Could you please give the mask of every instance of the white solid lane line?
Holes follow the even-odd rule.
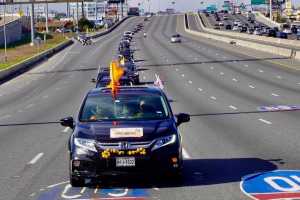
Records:
[[[28,165],[32,165],[36,163],[39,159],[43,157],[44,153],[42,152],[38,154],[29,162],[28,161]]]
[[[61,132],[67,133],[70,129],[71,128],[67,127]]]
[[[248,86],[253,89],[255,88],[255,86],[251,85]]]
[[[183,158],[188,159],[192,158],[191,157],[188,153],[184,148],[182,148],[182,152]]]
[[[271,125],[273,123],[264,119],[261,118],[258,120],[266,124]]]
[[[270,95],[277,97],[281,95],[274,93],[273,93]]]
[[[232,105],[231,105],[228,107],[234,110],[237,110],[237,107],[236,107]]]

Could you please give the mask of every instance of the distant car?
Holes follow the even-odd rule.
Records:
[[[181,43],[181,36],[178,34],[174,34],[176,35],[172,35],[171,38],[171,43]]]
[[[99,80],[98,80],[96,84],[96,88],[104,88],[108,86],[110,82],[111,81],[110,76],[105,76],[103,77]],[[127,76],[122,76],[120,80],[119,81],[120,86],[132,86],[133,84],[130,78],[126,77]]]
[[[276,37],[276,30],[272,29],[269,29],[267,32],[267,36],[270,37]]]
[[[247,33],[249,34],[253,34],[254,30],[253,28],[248,28]]]
[[[297,40],[300,40],[300,31],[298,31],[296,35],[297,36]]]
[[[237,26],[233,26],[232,29],[232,31],[239,31],[241,29]]]
[[[246,26],[242,26],[240,30],[241,34],[243,32],[247,32],[247,27]]]
[[[219,22],[219,26],[224,26],[224,23],[223,22]]]
[[[238,24],[241,23],[239,20],[235,20],[233,24],[236,26],[240,25]]]
[[[282,30],[284,31],[281,31],[287,34],[292,34],[292,33],[291,29],[285,28],[287,29]]]
[[[225,27],[226,30],[231,30],[232,28],[233,27],[229,24],[228,23]]]
[[[277,33],[276,31],[276,37],[278,38],[287,39],[288,38],[288,34],[287,33],[278,31]]]
[[[262,35],[262,33],[260,29],[255,29],[253,33],[255,35]]]

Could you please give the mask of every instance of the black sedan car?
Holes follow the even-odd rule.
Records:
[[[86,179],[91,179],[100,178],[104,175],[113,175],[133,173],[160,174],[171,174],[177,176],[181,174],[183,160],[182,153],[182,138],[178,128],[179,125],[190,120],[190,115],[182,113],[177,115],[173,115],[170,105],[163,91],[157,88],[151,87],[120,87],[117,96],[113,98],[111,94],[111,89],[107,88],[91,89],[84,99],[78,115],[75,119],[68,117],[61,120],[61,125],[72,128],[73,132],[69,140],[70,168],[70,184],[73,186],[80,186],[84,185]]]

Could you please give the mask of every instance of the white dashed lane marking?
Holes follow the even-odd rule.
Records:
[[[263,70],[259,69],[257,70],[261,73],[265,72]]]
[[[216,100],[216,97],[212,96],[211,95],[210,99],[215,100]]]
[[[282,79],[282,77],[278,75],[278,76],[275,77],[278,79]]]
[[[223,76],[224,74],[224,72],[220,72],[220,75]]]
[[[210,67],[211,70],[215,69],[213,68],[215,67]]]
[[[67,133],[70,129],[71,128],[67,127],[61,132]]]
[[[234,78],[233,77],[232,81],[237,82],[238,80]]]
[[[258,120],[266,124],[271,125],[273,123],[264,119],[261,118]]]
[[[180,75],[183,77],[186,75],[182,74]]]
[[[188,84],[192,84],[192,81],[191,80],[187,81],[190,83]]]
[[[251,85],[248,86],[253,89],[255,88],[255,86]]]
[[[273,93],[270,95],[277,97],[281,95],[274,93]]]
[[[32,160],[28,162],[28,165],[32,165],[36,163],[37,161],[43,157],[44,153],[42,152],[40,153],[38,153]]]
[[[198,88],[198,89],[201,93],[203,90],[202,88]]]
[[[249,67],[249,65],[244,65],[244,67]]]
[[[234,110],[237,110],[237,107],[236,107],[232,105],[231,105],[228,107]]]

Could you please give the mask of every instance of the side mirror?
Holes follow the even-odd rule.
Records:
[[[96,83],[96,79],[94,78],[92,78],[91,81],[92,83]]]
[[[177,121],[176,125],[178,126],[182,124],[183,123],[191,121],[190,120],[190,115],[185,113],[181,113],[176,115],[177,119]]]
[[[60,122],[61,125],[66,127],[70,127],[72,130],[74,127],[74,121],[73,117],[68,117],[61,119]]]

